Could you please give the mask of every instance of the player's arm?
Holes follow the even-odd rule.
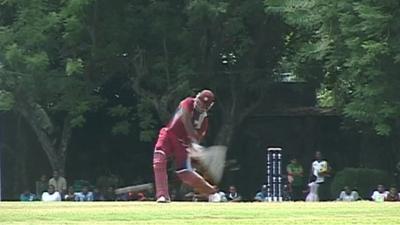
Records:
[[[198,143],[200,138],[192,123],[192,114],[186,109],[181,107],[182,115],[181,119],[188,136],[191,141],[195,143]]]
[[[204,138],[207,133],[208,127],[208,118],[206,117],[203,122],[200,129],[198,130],[199,140],[200,141]]]
[[[328,171],[327,171],[330,175],[332,172],[332,168],[328,162],[327,163],[328,167]]]

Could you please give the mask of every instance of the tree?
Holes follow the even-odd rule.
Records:
[[[114,133],[128,133],[134,115],[142,130],[141,139],[147,141],[153,140],[160,122],[166,122],[179,100],[187,94],[193,94],[199,89],[205,87],[212,88],[218,95],[218,113],[221,120],[221,128],[215,143],[229,144],[235,130],[249,114],[263,102],[266,91],[275,78],[275,69],[280,58],[287,26],[277,16],[263,12],[263,1],[257,0],[245,1],[224,1],[216,2],[203,0],[183,1],[167,1],[117,0],[112,2],[93,0],[78,1],[74,0],[55,2],[46,0],[20,1],[7,0],[2,2],[0,20],[0,61],[2,65],[0,72],[0,109],[13,111],[23,116],[37,136],[53,168],[63,169],[65,165],[65,156],[73,127],[81,126],[85,121],[85,113],[101,106],[105,99],[101,98],[102,85],[111,78],[122,77],[131,79],[130,87],[137,97],[138,104],[130,106],[122,105],[111,106],[109,115],[121,120],[113,129]]]
[[[203,0],[185,2],[179,1],[131,1],[120,11],[121,17],[119,23],[126,27],[127,36],[117,37],[118,41],[124,43],[129,40],[126,50],[126,54],[121,63],[131,78],[133,91],[140,97],[138,110],[138,114],[141,119],[142,136],[143,140],[151,140],[155,135],[157,121],[166,122],[177,103],[184,95],[193,94],[201,88],[206,87],[213,89],[217,93],[218,103],[218,113],[221,113],[221,128],[214,142],[222,144],[230,144],[234,131],[242,122],[263,100],[265,91],[274,80],[274,71],[279,59],[286,27],[278,17],[266,14],[263,9],[263,2],[258,0],[246,1],[223,1],[215,2]],[[246,101],[249,97],[253,101]]]
[[[32,128],[48,158],[53,169],[64,170],[67,150],[73,127],[80,126],[85,122],[84,114],[100,104],[101,100],[92,89],[96,84],[87,77],[87,66],[84,61],[90,56],[90,47],[93,43],[89,40],[84,38],[86,29],[81,22],[86,19],[86,10],[92,1],[65,1],[57,2],[40,0],[6,1],[1,2],[0,37],[0,60],[1,64],[0,73],[1,105],[3,110],[12,110],[23,117]]]
[[[400,13],[400,5],[398,1],[393,0],[375,1],[371,0],[365,1],[355,1],[345,0],[335,1],[331,0],[325,1],[320,0],[294,1],[289,0],[283,1],[266,0],[267,11],[273,12],[284,17],[287,23],[293,26],[295,32],[289,37],[289,45],[296,54],[290,60],[296,73],[301,76],[314,79],[322,82],[320,95],[322,102],[327,103],[335,107],[347,117],[357,122],[371,124],[379,135],[388,135],[393,127],[399,126],[400,100],[397,89],[400,84],[400,79],[397,74],[400,68],[400,43],[399,34],[400,26],[396,19]]]
[[[192,80],[198,85],[209,85],[215,89],[217,93],[218,108],[221,114],[221,127],[214,142],[218,144],[231,144],[235,129],[239,128],[243,121],[248,116],[263,103],[270,87],[276,80],[276,71],[283,47],[285,34],[288,30],[286,25],[277,16],[267,13],[263,10],[263,1],[254,0],[250,1],[223,1],[215,2],[198,0],[191,2],[188,7],[188,26],[190,41],[190,46],[194,46],[194,51],[189,52],[189,57],[194,58],[195,70],[200,72]]]

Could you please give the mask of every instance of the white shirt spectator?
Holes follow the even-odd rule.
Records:
[[[61,201],[61,197],[59,193],[59,192],[56,191],[51,194],[50,194],[47,192],[43,192],[42,195],[42,201],[48,202],[53,201]]]
[[[359,199],[359,195],[356,191],[352,191],[350,194],[346,194],[345,190],[344,192],[343,190],[340,194],[339,198],[336,200],[341,201],[357,201]]]
[[[53,185],[55,189],[55,191],[62,193],[67,190],[67,182],[65,178],[61,176],[57,170],[56,170],[54,171],[53,172],[53,177],[49,180],[48,184],[51,185]]]
[[[208,201],[211,202],[225,202],[227,201],[226,196],[224,192],[216,192],[216,193],[209,195],[209,197]]]
[[[312,173],[316,178],[316,183],[323,183],[325,180],[325,178],[322,174],[321,176],[321,172],[326,172],[328,169],[328,165],[327,161],[321,160],[315,160],[312,164]]]
[[[389,192],[387,191],[382,192],[376,191],[374,191],[371,197],[372,200],[378,202],[383,202],[384,200],[387,196]]]

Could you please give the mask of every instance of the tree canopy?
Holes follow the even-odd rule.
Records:
[[[57,3],[50,1],[3,1],[1,5],[1,11],[7,13],[1,14],[0,41],[0,50],[1,72],[0,83],[4,110],[12,109],[17,113],[22,115],[31,126],[48,157],[53,168],[64,170],[65,156],[73,127],[82,126],[85,120],[84,114],[100,105],[102,101],[94,90],[96,86],[96,79],[91,79],[88,70],[90,61],[92,41],[85,38],[85,31],[86,27],[84,23],[88,16],[86,12],[89,1],[64,1]]]
[[[0,34],[1,88],[1,108],[23,115],[34,131],[54,168],[64,169],[65,156],[73,129],[84,125],[86,113],[102,107],[108,107],[108,115],[116,120],[112,133],[129,135],[133,128],[132,123],[139,123],[141,141],[151,141],[155,138],[158,127],[167,121],[180,99],[186,95],[193,94],[201,88],[211,88],[218,94],[218,110],[221,114],[221,127],[214,142],[230,144],[235,128],[262,102],[269,85],[274,81],[274,71],[280,59],[287,27],[278,16],[266,13],[261,0],[215,2],[203,0],[187,1],[112,1],[89,0],[81,1],[69,0],[57,2],[42,0],[30,1],[2,1],[1,6]],[[125,86],[136,96],[137,101],[130,104],[107,105],[108,99],[102,91],[107,82],[119,78],[126,80]],[[243,96],[251,96],[252,101],[246,101]]]
[[[394,126],[398,126],[400,111],[400,96],[397,90],[400,84],[400,78],[398,74],[400,67],[400,26],[397,20],[400,13],[399,2],[394,0],[376,1],[371,0],[365,1],[352,1],[348,0],[330,1],[315,0],[301,1],[282,1],[266,0],[266,10],[283,16],[288,24],[293,27],[293,31],[288,37],[288,58],[296,74],[305,78],[310,81],[316,81],[320,89],[321,103],[326,106],[334,106],[347,117],[357,122],[372,124],[378,134],[388,135]]]

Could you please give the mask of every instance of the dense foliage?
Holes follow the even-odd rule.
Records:
[[[378,134],[388,135],[394,126],[398,126],[400,111],[400,96],[397,90],[400,84],[400,78],[398,74],[400,67],[400,26],[398,19],[400,12],[400,1],[392,0],[377,1],[373,0],[354,1],[350,0],[318,0],[296,1],[288,0],[282,1],[266,0],[267,11],[276,13],[283,16],[289,24],[293,26],[294,30],[292,34],[287,37],[290,48],[288,53],[289,61],[296,74],[316,83],[320,86],[320,99],[323,104],[337,107],[344,115],[358,122],[372,124]]]

